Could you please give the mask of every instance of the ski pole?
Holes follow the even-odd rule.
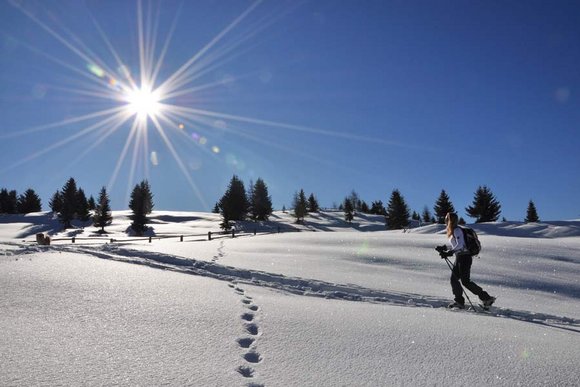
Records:
[[[471,301],[467,293],[461,283],[461,279],[456,276],[453,270],[454,269],[454,265],[451,263],[447,257],[444,258],[447,264],[451,271],[453,276],[457,279],[462,289],[463,293],[469,302],[472,308],[475,312],[479,312],[477,310]]]

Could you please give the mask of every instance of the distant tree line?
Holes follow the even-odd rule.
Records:
[[[105,233],[105,227],[111,224],[113,219],[108,195],[105,187],[101,188],[97,202],[91,195],[87,200],[84,190],[78,186],[76,180],[72,177],[66,181],[62,188],[54,193],[49,202],[50,209],[62,224],[63,229],[73,228],[72,221],[78,221],[84,223],[91,221],[94,227],[100,228],[99,233]],[[153,210],[153,197],[148,181],[144,180],[133,189],[129,206],[133,212],[130,217],[132,221],[131,227],[137,235],[142,235],[147,229],[146,225],[148,221],[147,216]],[[0,214],[24,214],[42,211],[41,200],[33,189],[29,189],[19,196],[15,190],[9,191],[3,187],[0,191]]]
[[[370,206],[353,190],[338,207],[339,211],[344,211],[344,218],[346,222],[352,222],[356,213],[372,214],[384,216],[387,229],[403,229],[409,227],[412,220],[424,223],[435,223],[444,224],[444,220],[447,213],[456,213],[455,207],[446,191],[442,190],[435,202],[432,213],[426,205],[420,214],[414,210],[411,215],[409,207],[400,191],[396,188],[392,192],[386,207],[381,200],[373,201]],[[498,221],[501,211],[501,205],[489,187],[483,185],[476,190],[472,204],[465,208],[466,214],[478,223]],[[305,197],[302,189],[299,193],[295,194],[295,198],[293,203],[295,216],[298,222],[302,222],[308,212],[304,208]],[[525,222],[538,222],[539,218],[534,203],[530,199]],[[464,219],[460,218],[460,224],[466,224]]]
[[[357,212],[384,216],[387,229],[403,229],[409,227],[411,221],[443,224],[447,213],[457,211],[445,189],[441,191],[435,202],[432,213],[427,205],[421,212],[411,211],[400,191],[394,188],[385,208],[381,200],[372,201],[370,207],[353,189],[338,207],[344,214],[345,222],[352,222]],[[238,176],[234,175],[221,199],[216,203],[213,212],[222,214],[221,228],[228,231],[235,222],[243,220],[266,221],[273,212],[272,200],[264,179],[258,178],[255,183],[250,181],[247,191],[243,182]],[[109,198],[105,187],[101,188],[97,202],[91,195],[87,200],[85,192],[77,184],[74,178],[70,178],[61,189],[55,192],[49,203],[51,209],[61,222],[64,229],[71,228],[74,220],[85,222],[92,220],[92,224],[99,229],[99,233],[105,233],[105,227],[111,224],[112,218]],[[131,218],[131,228],[135,234],[142,235],[147,231],[148,217],[154,208],[152,190],[146,179],[135,185],[130,198],[129,207],[132,211]],[[472,203],[465,208],[466,214],[478,223],[498,221],[501,213],[501,204],[488,186],[477,187]],[[24,214],[42,211],[42,201],[33,189],[28,189],[20,195],[15,191],[2,188],[0,192],[0,214]],[[301,189],[294,194],[292,202],[293,214],[297,223],[303,223],[307,214],[319,212],[320,206],[315,195],[311,193],[307,199],[305,191]],[[540,222],[534,201],[529,200],[524,222]],[[460,224],[465,224],[465,220],[460,217]]]
[[[40,198],[33,189],[27,189],[22,195],[18,195],[16,190],[9,191],[3,187],[0,191],[0,214],[25,214],[35,212],[40,212],[42,207]]]

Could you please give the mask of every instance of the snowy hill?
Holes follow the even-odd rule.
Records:
[[[400,231],[385,231],[382,217],[358,216],[351,225],[343,221],[341,212],[324,212],[308,219],[305,225],[295,225],[290,214],[276,213],[270,221],[258,225],[248,222],[236,225],[236,237],[219,234],[219,215],[202,213],[153,212],[151,239],[128,237],[128,212],[117,212],[105,238],[100,238],[93,226],[62,232],[57,221],[45,213],[22,216],[0,216],[0,357],[0,385],[154,385],[265,386],[518,385],[579,385],[577,366],[580,356],[580,221],[533,224],[503,223],[475,225],[483,245],[482,257],[473,262],[472,279],[498,298],[497,307],[488,313],[448,310],[444,307],[451,299],[449,269],[432,248],[446,242],[441,226],[431,225]],[[36,232],[49,233],[55,242],[50,246],[37,246],[33,241]],[[210,242],[206,235],[210,231],[215,233]]]

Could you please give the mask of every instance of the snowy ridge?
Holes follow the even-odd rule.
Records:
[[[107,244],[99,247],[84,247],[54,246],[50,249],[89,255],[104,259],[147,266],[152,268],[175,271],[180,273],[207,277],[236,284],[240,283],[273,289],[297,295],[362,302],[381,303],[398,306],[436,308],[444,308],[450,303],[448,299],[411,293],[388,291],[367,288],[352,284],[342,284],[288,276],[256,270],[245,269],[221,265],[215,259],[211,262],[180,257],[174,255],[155,252],[146,252]],[[498,307],[494,307],[491,311],[485,312],[485,315],[505,318],[567,330],[576,333],[580,333],[580,319]],[[26,247],[20,253],[32,253],[45,248],[37,247]],[[223,249],[222,243],[219,250]]]

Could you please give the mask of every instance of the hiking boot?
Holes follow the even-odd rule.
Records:
[[[487,299],[488,300],[483,301],[483,306],[484,308],[488,308],[492,306],[496,299],[496,297],[493,297],[493,296]]]
[[[465,309],[465,305],[462,303],[454,302],[448,305],[449,310],[450,309]]]

